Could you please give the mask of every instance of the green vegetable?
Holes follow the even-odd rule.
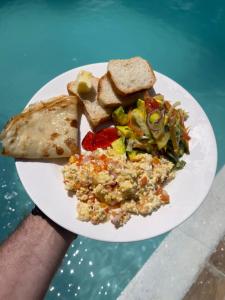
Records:
[[[179,101],[177,101],[172,105],[173,107],[174,108],[180,105],[182,103]]]
[[[173,147],[174,152],[177,157],[179,154],[179,143],[176,133],[176,128],[177,127],[174,126],[170,127],[170,134]]]
[[[181,160],[177,162],[174,168],[175,170],[179,170],[183,169],[183,168],[186,164],[187,163],[183,160]]]
[[[113,141],[111,145],[114,151],[118,154],[124,154],[126,152],[125,145],[125,139],[122,137],[118,138],[117,140]]]
[[[159,151],[160,150],[166,147],[168,142],[170,138],[170,134],[169,132],[165,132],[164,136],[163,134],[161,138],[156,141]]]
[[[167,154],[168,159],[174,163],[175,165],[178,161],[178,157],[174,155],[174,154],[167,150],[166,154]]]
[[[137,149],[145,151],[148,153],[152,153],[153,149],[152,140],[141,140],[143,141],[138,140],[134,140],[133,143],[133,149]]]
[[[164,96],[160,94],[156,95],[153,97],[158,103],[163,104],[164,98]]]
[[[158,122],[161,116],[160,113],[156,112],[154,112],[150,115],[149,119],[150,123],[153,123],[151,124]]]
[[[118,107],[112,114],[112,117],[115,123],[119,125],[126,125],[128,122],[128,116],[125,112],[122,106]]]
[[[136,108],[130,112],[130,125],[133,130],[138,136],[142,136],[144,135],[149,136],[150,134],[148,127],[146,123],[145,117],[140,109]]]
[[[117,130],[118,129],[120,134],[125,137],[128,138],[132,137],[133,133],[133,132],[129,126],[116,126]]]
[[[165,130],[164,125],[164,119],[163,114],[160,110],[156,110],[148,114],[147,119],[147,124],[150,130],[153,137],[157,140],[163,136]]]
[[[136,108],[130,109],[127,115],[122,107],[117,108],[113,113],[112,116],[121,137],[112,143],[113,149],[118,153],[122,154],[126,152],[131,161],[140,152],[150,153],[157,156],[161,155],[173,162],[175,165],[174,169],[181,169],[185,163],[181,159],[184,153],[189,154],[189,130],[186,128],[184,123],[189,115],[182,109],[177,107],[181,102],[176,102],[172,105],[159,94],[144,100],[138,99],[136,104]]]
[[[130,152],[128,152],[128,156],[131,161],[135,160],[137,156],[138,152],[139,151],[133,150]]]
[[[184,140],[182,140],[182,141],[184,145],[184,151],[186,154],[190,154],[188,141]]]
[[[138,99],[137,102],[137,109],[138,109],[142,112],[144,120],[145,118],[146,120],[146,114],[145,101],[140,99]]]
[[[127,152],[131,152],[133,150],[133,146],[135,141],[133,138],[129,138],[127,142],[126,152],[127,150]]]

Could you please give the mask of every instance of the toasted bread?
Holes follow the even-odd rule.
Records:
[[[144,97],[145,91],[138,92],[136,93],[130,94],[127,96],[122,96],[117,93],[115,89],[114,85],[110,79],[108,74],[106,74],[100,78],[98,88],[98,100],[100,104],[104,107],[110,107],[114,108],[119,106],[123,106],[124,107],[133,104],[136,100],[140,98],[143,99]]]
[[[155,84],[156,78],[152,69],[150,65],[147,61],[140,57],[134,57],[129,59],[123,59],[113,60],[109,61],[108,66],[108,71],[113,82],[117,90],[121,95],[125,95],[140,91],[146,89],[150,89]]]
[[[94,128],[103,123],[106,121],[110,120],[112,111],[111,109],[107,109],[102,107],[99,103],[97,99],[97,92],[99,79],[93,76],[91,80],[92,80],[92,88],[90,92],[82,94],[77,93],[77,82],[75,81],[68,83],[67,88],[69,94],[72,95],[77,95],[80,99],[84,106],[85,113],[90,124],[93,128]]]

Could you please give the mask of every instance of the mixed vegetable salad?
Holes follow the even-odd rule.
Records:
[[[135,156],[141,152],[146,152],[156,156],[162,156],[173,162],[177,170],[184,167],[185,163],[181,158],[184,153],[189,154],[189,142],[190,138],[189,133],[189,129],[185,127],[184,122],[188,119],[188,114],[182,109],[177,107],[181,104],[178,102],[172,104],[168,101],[164,99],[163,95],[159,94],[155,96],[150,96],[143,100],[139,99],[136,104],[136,106],[131,108],[126,112],[122,106],[113,111],[112,118],[116,128],[108,128],[96,133],[89,132],[84,139],[82,143],[83,147],[87,150],[92,151],[99,147],[101,148],[105,148],[111,145],[114,150],[119,154],[126,153],[131,160],[135,160]]]

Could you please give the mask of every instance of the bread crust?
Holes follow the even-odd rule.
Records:
[[[105,74],[99,79],[98,92],[98,100],[100,104],[104,107],[114,108],[118,105],[114,103],[110,103],[108,104],[104,103],[104,102],[101,97],[102,89],[103,89],[102,84],[103,86],[103,81],[107,76],[110,81],[109,75],[110,76],[107,72],[106,74]],[[111,80],[111,84],[114,85],[114,84]],[[111,100],[112,102],[115,100]],[[114,86],[113,88],[115,88]]]
[[[123,95],[123,96],[116,91],[116,88],[113,82],[110,78],[110,77],[109,73],[106,73],[100,78],[98,88],[98,100],[101,105],[106,108],[115,108],[122,105],[124,107],[131,105],[138,99],[141,98],[143,98],[145,94],[145,90],[140,91],[132,94],[127,95]],[[115,94],[114,98],[110,99],[111,98],[107,98],[107,102],[105,101],[104,100],[104,93],[103,89],[104,80],[108,80],[110,82],[112,89],[113,90]]]
[[[137,92],[143,89],[144,88],[132,87],[127,87],[126,90],[121,89],[121,86],[119,86],[118,82],[113,73],[110,67],[110,63],[116,63],[120,61],[125,61],[123,60],[111,60],[108,65],[108,72],[110,75],[110,77],[113,82],[118,93],[125,96],[126,95]],[[148,84],[145,85],[144,89],[150,89],[155,84],[156,80],[156,78],[153,70],[150,64],[150,63],[145,60],[144,60],[148,69],[149,76],[149,80]],[[143,60],[143,58],[139,57],[135,57],[131,58],[126,61],[130,60],[139,59]]]
[[[95,77],[93,77],[93,79],[95,82],[95,84],[97,87],[95,94],[90,95],[90,96],[91,99],[89,100],[87,95],[87,99],[82,99],[79,94],[74,92],[72,87],[75,82],[76,81],[73,81],[67,84],[67,88],[69,95],[76,95],[79,99],[82,104],[84,113],[87,118],[92,129],[94,129],[105,122],[110,120],[111,118],[111,111],[107,111],[107,108],[104,108],[100,103],[98,100],[97,94],[98,94],[99,79]],[[101,106],[101,108],[106,109],[105,114],[103,117],[99,118],[93,118],[90,114],[88,110],[88,106],[89,102],[94,102],[92,101],[96,101],[99,106]]]

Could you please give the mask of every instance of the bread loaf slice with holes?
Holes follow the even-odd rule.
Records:
[[[143,99],[146,92],[147,91],[143,91],[127,95],[128,96],[122,96],[117,93],[115,88],[109,77],[109,74],[106,74],[100,78],[98,88],[98,100],[100,104],[104,107],[109,108],[107,107],[115,108],[119,106],[121,106],[125,107],[130,105],[136,102],[139,98]]]
[[[140,91],[145,89],[149,89],[153,86],[156,81],[156,78],[151,66],[147,61],[140,57],[135,57],[128,59],[124,59],[110,60],[108,64],[108,71],[113,82],[117,90],[120,94],[125,95]]]

